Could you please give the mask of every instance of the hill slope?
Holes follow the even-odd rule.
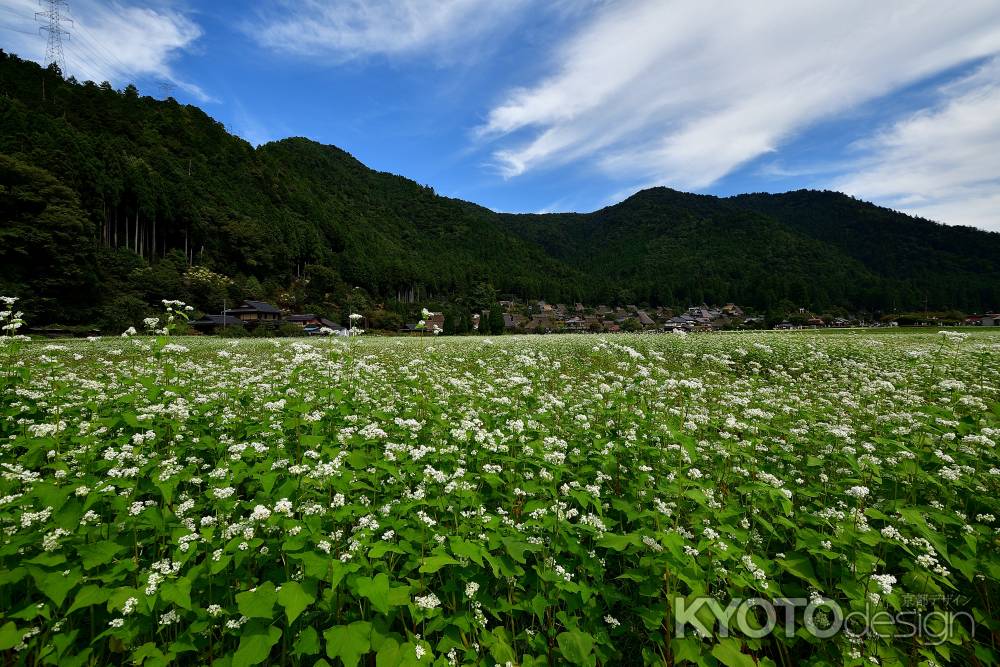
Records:
[[[79,83],[0,51],[0,293],[20,295],[32,322],[99,323],[111,329],[137,320],[160,298],[182,298],[207,310],[218,310],[223,298],[263,297],[293,308],[340,316],[362,292],[381,302],[405,295],[473,304],[482,282],[519,297],[594,303],[630,301],[672,305],[729,300],[764,309],[786,302],[804,306],[888,309],[957,307],[976,310],[1000,305],[1000,235],[921,221],[833,193],[805,192],[720,199],[654,188],[593,214],[501,215],[471,203],[437,196],[430,188],[401,177],[371,170],[342,150],[303,139],[289,139],[254,148],[195,107],[140,96],[133,86],[117,92],[107,84]]]
[[[663,187],[643,191],[616,205],[588,214],[501,215],[510,231],[540,245],[556,258],[575,266],[586,266],[614,279],[634,300],[658,303],[735,301],[769,309],[783,299],[796,305],[827,306],[836,305],[877,310],[912,309],[935,308],[984,309],[1000,303],[1000,235],[966,227],[948,226],[915,218],[834,192],[804,190],[777,195],[757,194],[725,198],[684,193]]]

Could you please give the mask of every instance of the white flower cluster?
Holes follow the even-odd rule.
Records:
[[[427,595],[414,597],[414,604],[421,609],[430,610],[434,609],[440,606],[441,602],[439,598],[433,593],[425,594]]]
[[[745,555],[741,557],[743,565],[755,580],[759,581],[762,588],[767,589],[769,584],[766,580],[766,573],[758,566],[754,563],[750,555]]]

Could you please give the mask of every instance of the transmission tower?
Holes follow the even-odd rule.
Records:
[[[44,24],[40,27],[40,32],[47,32],[47,43],[45,59],[46,66],[55,63],[65,75],[66,69],[62,40],[64,34],[68,40],[71,32],[62,27],[64,23],[73,24],[73,21],[63,14],[68,11],[68,0],[39,0],[39,4],[43,7],[43,11],[36,12],[35,18]]]

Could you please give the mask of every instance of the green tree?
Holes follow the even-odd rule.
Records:
[[[502,310],[500,304],[497,302],[493,302],[490,307],[489,312],[488,325],[488,329],[491,334],[496,335],[504,333],[504,319]]]
[[[22,297],[20,306],[35,322],[78,321],[99,297],[93,227],[80,207],[77,196],[47,171],[33,167],[9,156],[0,155],[0,267],[0,293]]]

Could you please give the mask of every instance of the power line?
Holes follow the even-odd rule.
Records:
[[[106,63],[110,69],[124,75],[133,69],[124,63],[111,51],[105,48],[100,40],[93,36],[83,23],[78,28],[79,35],[82,39],[90,44],[90,50],[95,52],[101,54],[100,59]]]
[[[68,0],[38,0],[45,10],[35,13],[36,21],[42,21],[43,23],[39,30],[47,33],[47,43],[45,59],[45,66],[55,63],[64,72],[66,68],[65,58],[62,41],[64,34],[68,40],[71,33],[63,27],[63,23],[73,24],[72,19],[62,15],[64,11],[68,12]]]
[[[34,36],[37,33],[29,31],[22,30],[8,26],[0,26],[0,29],[6,30],[17,33]]]
[[[115,78],[111,75],[122,71],[120,67],[102,55],[95,49],[93,44],[89,43],[85,33],[80,30],[81,26],[77,26],[78,30],[74,50],[75,54],[82,63],[85,59],[99,70],[103,70],[104,75],[108,78]]]
[[[169,98],[177,86],[173,83],[167,80],[161,80],[157,82],[157,86],[160,90],[164,99]]]
[[[4,11],[9,13],[13,15],[21,17],[23,13],[19,10],[16,10],[10,7],[4,7],[0,6],[0,11]]]

